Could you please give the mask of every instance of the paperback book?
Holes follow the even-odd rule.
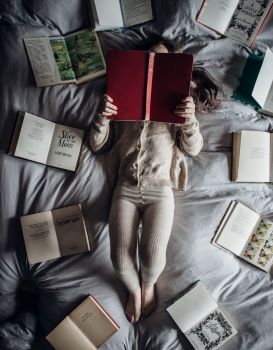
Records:
[[[116,120],[126,120],[137,121],[148,120],[160,122],[177,123],[184,123],[184,118],[179,117],[174,114],[175,106],[180,102],[182,98],[189,95],[190,85],[192,75],[193,55],[189,54],[171,53],[159,53],[140,51],[111,50],[108,55],[107,70],[107,94],[113,98],[114,104],[118,107],[118,111],[117,115],[113,115],[109,118]]]
[[[23,216],[20,218],[28,259],[31,264],[32,264],[64,256],[90,251],[90,244],[81,205],[76,205],[39,213]]]
[[[149,21],[153,19],[153,13],[151,0],[90,0],[92,19],[93,17],[94,29],[96,31],[100,31],[124,27],[127,27],[143,23]]]
[[[23,38],[35,78],[37,86],[40,87],[66,83],[74,83],[79,84],[100,77],[106,73],[106,67],[104,58],[100,43],[97,34],[89,29],[86,29],[75,33],[63,36],[32,38]]]
[[[223,35],[240,42],[248,46],[251,46],[255,39],[255,38],[269,13],[272,7],[273,0],[204,0],[203,4],[197,17],[198,22],[215,31]]]
[[[257,213],[243,204],[236,201],[232,201],[219,226],[212,241],[212,244],[241,258],[266,272],[270,272],[273,262],[273,223],[265,218],[263,218]]]
[[[83,130],[74,128],[49,121],[45,119],[26,112],[18,112],[17,121],[15,127],[9,151],[10,155],[55,167],[72,171],[75,171],[77,167],[81,150],[83,140],[84,132]]]
[[[119,330],[119,327],[113,319],[94,297],[90,295],[75,309],[55,328],[48,334],[46,338],[51,345],[57,350],[96,350],[102,345],[113,335]]]
[[[228,319],[219,307],[202,282],[197,282],[187,290],[181,298],[166,309],[181,330],[189,340],[195,350],[215,350],[221,347],[226,342],[238,333],[237,332]]]

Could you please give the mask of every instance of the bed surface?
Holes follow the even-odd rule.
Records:
[[[101,96],[105,88],[105,77],[80,85],[69,84],[37,89],[21,37],[49,36],[65,34],[90,26],[87,1],[71,0],[7,0],[0,3],[0,73],[1,95],[0,106],[0,182],[0,329],[17,311],[17,290],[25,279],[33,281],[39,293],[38,318],[40,337],[35,347],[29,347],[27,336],[22,338],[16,349],[52,349],[42,338],[89,294],[93,294],[111,314],[122,329],[100,348],[106,350],[118,349],[185,350],[192,348],[184,337],[178,330],[165,310],[168,303],[180,292],[200,278],[232,321],[239,334],[223,346],[223,350],[273,350],[273,344],[273,285],[271,276],[235,257],[212,246],[210,240],[231,200],[237,199],[268,218],[273,220],[273,187],[269,184],[238,184],[230,182],[230,172],[232,133],[243,129],[272,131],[272,118],[261,115],[251,107],[232,100],[231,96],[250,50],[236,42],[218,35],[195,22],[195,17],[203,1],[197,0],[154,0],[156,21],[115,33],[105,32],[99,35],[104,52],[111,48],[138,48],[153,35],[174,40],[186,52],[195,53],[195,62],[203,65],[219,80],[223,82],[225,94],[222,106],[212,113],[197,114],[204,139],[203,151],[196,157],[188,159],[189,173],[188,191],[175,194],[175,219],[167,253],[167,264],[158,282],[158,308],[149,318],[142,320],[134,327],[126,319],[123,309],[126,299],[126,291],[114,273],[110,260],[108,230],[108,217],[111,193],[106,176],[105,155],[93,155],[85,143],[82,153],[79,168],[75,174],[8,156],[7,152],[18,110],[32,113],[56,122],[88,130]],[[27,260],[19,220],[19,216],[79,203],[83,204],[94,247],[93,252],[53,260],[30,266]],[[273,48],[273,16],[258,36],[252,51],[265,53],[267,46]],[[14,345],[2,349],[15,349]]]

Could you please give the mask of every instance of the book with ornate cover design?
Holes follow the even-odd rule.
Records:
[[[152,4],[151,0],[90,0],[91,10],[91,15],[93,19],[95,31],[100,31],[124,27],[127,27],[143,23],[149,21],[153,19],[153,15]]]
[[[190,85],[192,73],[193,55],[189,54],[169,53],[158,53],[141,51],[119,50],[111,50],[108,55],[107,68],[107,94],[113,98],[115,104],[118,108],[118,114],[110,117],[110,119],[117,120],[127,120],[136,121],[147,120],[172,123],[183,123],[185,119],[174,115],[175,106],[180,102],[182,98],[189,95]]]
[[[268,272],[271,270],[273,263],[273,223],[267,219],[262,217],[254,211],[241,203],[236,201],[232,201],[227,210],[212,240],[212,244],[224,250],[236,255],[264,271]]]
[[[268,132],[243,130],[233,134],[232,166],[232,181],[239,182],[273,182],[273,173],[272,169],[273,153],[272,146],[273,148],[273,134]]]
[[[191,343],[195,350],[216,350],[222,345],[234,336],[237,332],[210,294],[202,282],[197,282],[187,290],[181,298],[166,309],[181,330]]]
[[[203,4],[197,17],[198,22],[215,31],[230,38],[240,42],[248,46],[251,46],[254,40],[271,9],[273,2],[273,0],[204,0]]]
[[[94,297],[90,295],[55,328],[48,334],[46,338],[53,347],[57,350],[96,350],[102,345],[113,335],[119,330],[119,327],[113,319]]]
[[[64,256],[90,251],[90,244],[81,205],[80,204],[57,209],[49,211],[23,216],[20,218],[25,244],[29,262],[32,264]]]
[[[9,151],[10,155],[66,170],[75,171],[77,167],[81,150],[84,134],[83,130],[55,123],[45,119],[26,112],[18,112],[17,120],[13,134]]]
[[[106,67],[103,54],[97,34],[89,29],[85,29],[75,33],[64,36],[32,38],[23,38],[36,82],[37,86],[40,87],[66,83],[74,83],[79,84],[100,77],[106,73]]]

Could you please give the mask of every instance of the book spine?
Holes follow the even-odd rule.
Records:
[[[148,70],[147,77],[146,96],[146,105],[145,116],[145,120],[150,120],[150,115],[151,101],[152,87],[153,75],[154,67],[155,53],[153,52],[152,51],[149,55]]]
[[[204,12],[206,7],[207,7],[207,0],[204,0],[200,9],[199,13],[197,14],[196,21],[199,22],[199,18],[203,15]]]
[[[14,130],[10,146],[8,154],[10,155],[14,155],[16,150],[17,145],[21,130],[24,119],[25,112],[18,112],[17,119]]]

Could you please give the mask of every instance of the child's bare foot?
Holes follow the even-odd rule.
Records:
[[[142,285],[141,290],[141,312],[143,316],[147,317],[155,310],[156,306],[156,298],[155,285],[149,286]]]
[[[125,309],[125,313],[129,321],[133,324],[134,324],[139,321],[139,320],[141,313],[141,290],[140,288],[134,293],[129,293],[127,304]]]

